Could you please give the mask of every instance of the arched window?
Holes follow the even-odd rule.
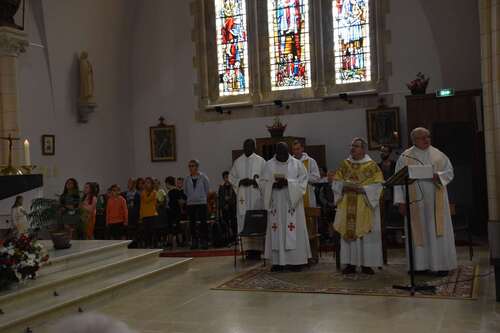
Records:
[[[341,84],[363,82],[371,81],[370,16],[369,0],[333,0],[332,8],[333,16],[333,28],[335,67],[335,84]]]
[[[215,15],[217,38],[218,79],[219,85],[219,96],[225,96],[249,94],[249,86],[250,80],[248,66],[248,48],[247,27],[246,0],[215,0]]]
[[[309,29],[309,7],[308,0],[268,0],[268,34],[269,38],[270,70],[271,90],[281,90],[303,88],[311,87],[311,64]]]
[[[334,100],[347,93],[362,102],[356,105],[370,106],[378,102],[377,93],[384,90],[388,83],[384,75],[384,49],[383,37],[389,34],[384,30],[384,21],[377,16],[388,12],[388,0],[192,0],[192,9],[194,17],[194,40],[196,48],[194,63],[198,71],[198,80],[194,90],[199,99],[198,120],[220,119],[225,111],[234,110],[238,117],[246,117],[272,115],[275,109],[274,101],[286,102],[289,107],[281,112],[297,113],[327,111],[337,107],[354,108],[356,104],[339,104]]]

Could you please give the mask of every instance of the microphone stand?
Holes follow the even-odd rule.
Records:
[[[417,285],[415,282],[414,253],[413,237],[412,233],[411,216],[409,189],[410,182],[409,181],[409,177],[408,174],[405,178],[405,191],[406,211],[406,215],[408,246],[409,261],[410,273],[410,285],[393,285],[393,289],[404,290],[409,291],[412,297],[416,292],[421,291],[425,291],[435,293],[436,287],[427,285]],[[424,163],[417,159],[411,156],[404,154],[399,154],[399,155],[415,160],[424,166]]]

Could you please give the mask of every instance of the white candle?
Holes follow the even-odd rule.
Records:
[[[29,141],[26,139],[24,142],[24,152],[25,164],[26,166],[30,166],[31,165],[30,152],[29,145]]]

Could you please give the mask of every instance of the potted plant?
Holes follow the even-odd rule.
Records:
[[[41,229],[46,227],[49,232],[55,249],[66,249],[71,247],[71,236],[60,221],[60,209],[61,207],[59,201],[55,199],[41,198],[37,198],[32,201],[29,217],[32,229],[37,232]]]
[[[421,95],[426,93],[426,90],[430,79],[420,72],[416,74],[416,79],[413,80],[406,84],[406,85],[410,90],[412,95]]]
[[[281,123],[281,121],[279,117],[276,117],[274,120],[273,124],[271,126],[267,126],[267,128],[272,138],[280,138],[284,136],[284,132],[286,129],[287,125]]]

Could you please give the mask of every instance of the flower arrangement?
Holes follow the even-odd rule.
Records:
[[[0,290],[4,289],[12,284],[21,282],[30,279],[35,279],[37,271],[39,270],[42,264],[48,260],[48,255],[41,243],[35,240],[32,236],[25,234],[21,234],[19,237],[6,240],[4,244],[0,249]]]
[[[416,76],[416,79],[413,80],[406,84],[406,85],[413,95],[424,94],[425,94],[430,78],[425,76],[423,73],[419,72]]]
[[[287,125],[282,123],[279,117],[276,117],[274,120],[272,125],[270,127],[268,124],[267,128],[271,135],[271,137],[276,138],[283,137],[284,132],[286,129]]]

